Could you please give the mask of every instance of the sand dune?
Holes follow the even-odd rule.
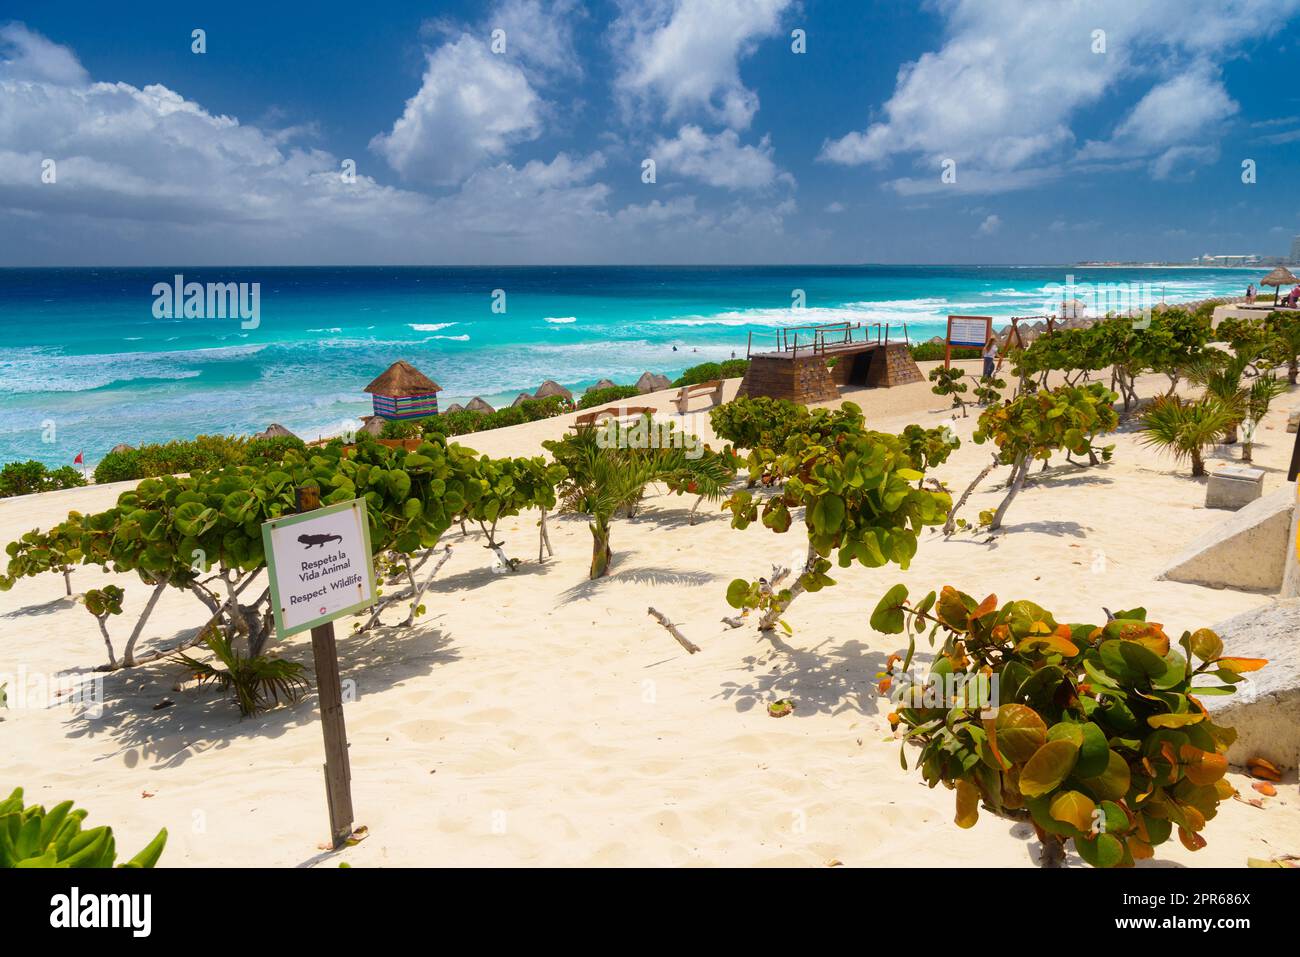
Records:
[[[105,676],[106,714],[94,721],[67,708],[9,709],[1,726],[7,784],[46,804],[70,797],[117,831],[119,847],[132,853],[164,825],[172,833],[162,865],[573,865],[1034,865],[1037,844],[1031,828],[986,816],[968,833],[953,826],[953,795],[901,770],[873,679],[899,640],[871,632],[866,619],[879,596],[898,580],[922,591],[945,583],[1002,599],[1031,598],[1066,620],[1098,620],[1102,609],[1143,605],[1172,632],[1209,624],[1267,601],[1267,597],[1152,580],[1164,561],[1225,515],[1203,509],[1204,485],[1124,432],[1109,465],[1083,471],[1062,464],[1035,478],[1009,512],[1007,533],[990,546],[973,536],[924,535],[911,569],[836,569],[837,587],[799,599],[787,616],[795,634],[769,639],[721,624],[728,580],[755,577],[803,552],[800,524],[782,537],[758,527],[739,532],[714,508],[688,527],[690,499],[654,493],[639,517],[614,524],[612,576],[587,582],[591,537],[581,516],[551,521],[555,557],[538,566],[535,514],[505,522],[506,551],[526,561],[514,574],[496,574],[478,535],[448,534],[454,553],[425,600],[430,612],[414,630],[382,629],[357,639],[340,623],[341,672],[356,694],[346,708],[356,813],[371,837],[334,856],[316,850],[326,833],[321,734],[312,698],[245,721],[215,690],[173,690],[184,670],[168,663]],[[45,575],[0,594],[0,671],[51,672],[104,660],[95,621],[65,598],[60,578]],[[1248,858],[1300,852],[1300,807],[1293,775],[1264,809],[1227,801],[1205,832],[1210,845],[1195,854],[1170,841],[1145,866],[1243,866]],[[123,486],[100,486],[0,502],[0,538],[111,504]],[[926,384],[851,393],[877,429],[939,423],[950,415]],[[1270,491],[1283,483],[1291,443],[1283,424],[1300,391],[1278,401],[1259,429],[1256,456]],[[567,426],[568,416],[467,437],[463,443],[495,455],[532,453]],[[167,593],[147,628],[148,645],[169,643],[198,623],[195,599]],[[984,464],[988,451],[969,442],[974,414],[953,424],[965,444],[936,475],[958,489]],[[667,613],[703,651],[690,657],[645,612],[650,604]],[[139,612],[148,590],[131,576],[116,576],[127,589],[127,623]],[[309,639],[300,635],[275,650],[311,665]],[[796,700],[794,715],[773,720],[764,705],[778,696]],[[967,506],[971,517],[1001,497],[991,484]],[[114,577],[80,569],[73,588],[93,588]],[[711,441],[705,414],[687,424]],[[1167,382],[1160,376],[1139,389],[1146,396]],[[1249,793],[1249,780],[1234,772],[1231,783]],[[649,401],[668,410],[668,392]]]

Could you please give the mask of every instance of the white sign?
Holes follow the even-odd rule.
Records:
[[[952,345],[963,346],[975,346],[982,347],[986,344],[989,327],[988,320],[983,317],[949,317],[949,341]]]
[[[312,511],[281,517],[262,526],[277,633],[282,638],[357,612],[374,604],[373,574],[367,513],[365,499],[355,499]]]

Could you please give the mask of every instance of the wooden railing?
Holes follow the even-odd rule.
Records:
[[[876,345],[884,345],[890,342],[890,323],[875,322],[865,329],[861,323],[847,322],[807,326],[784,327],[774,331],[775,349],[761,349],[760,354],[767,352],[789,353],[796,358],[801,353],[817,355],[859,343],[868,344],[874,331]],[[749,331],[747,340],[746,359],[754,356],[754,331]],[[909,342],[907,324],[903,323],[903,342]],[[862,331],[862,337],[859,341],[853,337],[857,331]]]

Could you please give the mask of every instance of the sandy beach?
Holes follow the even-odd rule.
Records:
[[[723,624],[729,580],[756,577],[804,552],[802,524],[783,535],[730,528],[729,516],[705,504],[689,526],[690,498],[651,493],[639,517],[614,523],[612,575],[589,582],[590,537],[584,516],[551,517],[554,556],[539,565],[535,512],[504,523],[506,551],[523,562],[514,573],[496,573],[479,534],[447,533],[454,552],[426,597],[428,613],[413,629],[379,629],[357,638],[340,621],[339,638],[357,823],[370,829],[365,841],[334,854],[318,850],[327,829],[316,696],[245,720],[218,691],[185,685],[183,667],[167,662],[104,675],[105,711],[98,719],[58,708],[9,707],[0,726],[8,785],[24,785],[29,803],[74,799],[133,852],[164,825],[171,834],[161,866],[451,865],[1036,866],[1033,828],[984,815],[971,832],[953,825],[953,794],[902,770],[874,679],[900,639],[873,633],[866,621],[879,596],[900,580],[920,594],[947,583],[980,596],[1033,599],[1063,620],[1104,620],[1102,609],[1142,605],[1174,635],[1270,602],[1267,596],[1153,580],[1162,563],[1228,513],[1204,509],[1205,483],[1141,444],[1124,424],[1111,463],[1085,470],[1056,460],[1017,497],[1000,537],[924,533],[911,568],[835,569],[838,587],[801,597],[786,616],[795,633],[771,638]],[[0,594],[0,672],[48,673],[100,665],[104,650],[93,617],[64,595],[61,577],[45,574]],[[1292,771],[1263,808],[1228,800],[1205,831],[1209,846],[1193,854],[1173,840],[1140,866],[1245,866],[1247,858],[1300,853],[1300,804]],[[127,482],[0,501],[0,536],[5,542],[67,515],[110,507]],[[880,431],[948,421],[946,402],[919,383],[890,389],[845,391]],[[1255,463],[1266,471],[1265,493],[1283,484],[1291,446],[1285,416],[1300,404],[1296,390],[1276,401],[1258,430]],[[535,454],[572,421],[572,415],[461,438],[461,443],[494,456]],[[148,624],[141,651],[174,643],[197,624],[195,600],[169,589]],[[959,492],[990,454],[968,440],[978,413],[951,422],[964,444],[934,475]],[[75,592],[116,581],[128,594],[119,632],[137,616],[149,590],[134,576],[79,569],[72,578]],[[689,656],[646,612],[653,604],[703,650]],[[311,666],[310,641],[301,634],[273,651]],[[966,506],[970,518],[1001,498],[991,481]],[[765,704],[783,696],[796,702],[792,716],[772,719]],[[705,412],[686,416],[683,425],[712,442]],[[1250,779],[1233,768],[1230,782],[1250,797]],[[669,392],[643,397],[670,416]],[[1237,448],[1218,447],[1209,462],[1237,458]],[[1149,396],[1168,384],[1154,376],[1139,386]]]

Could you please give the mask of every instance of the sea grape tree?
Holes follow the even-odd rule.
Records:
[[[904,733],[900,761],[906,770],[908,744],[921,748],[916,765],[931,789],[941,784],[955,791],[956,823],[965,829],[975,825],[981,807],[995,815],[1032,822],[1042,846],[1043,864],[1060,863],[1068,840],[1087,863],[1097,867],[1127,866],[1148,857],[1176,831],[1182,844],[1193,851],[1206,845],[1202,833],[1222,802],[1236,793],[1224,777],[1234,730],[1214,723],[1199,698],[1232,693],[1244,675],[1265,666],[1266,660],[1225,656],[1221,638],[1208,628],[1184,633],[1175,644],[1142,607],[1113,614],[1102,624],[1062,623],[1032,601],[1012,601],[1000,606],[993,594],[980,601],[947,585],[913,604],[904,585],[896,585],[883,596],[870,619],[873,630],[910,636],[906,653],[891,657],[882,681],[892,697],[891,728]],[[927,632],[936,654],[924,680],[911,677],[917,636]]]
[[[921,457],[903,437],[858,428],[841,430],[830,436],[795,434],[788,437],[784,449],[751,449],[747,464],[751,474],[780,476],[785,484],[773,495],[760,500],[748,489],[736,491],[722,506],[732,512],[732,526],[742,530],[757,521],[778,534],[791,529],[795,511],[802,509],[807,551],[803,565],[791,586],[775,590],[761,581],[732,580],[727,592],[728,603],[737,609],[762,611],[759,629],[767,632],[783,621],[781,616],[799,594],[835,584],[829,574],[832,556],[841,568],[857,563],[873,569],[892,562],[906,569],[915,553],[921,528],[941,523],[950,503],[947,493],[916,487],[923,477],[917,466]],[[857,405],[845,403],[851,414],[861,415]]]
[[[988,522],[991,531],[1000,528],[1010,503],[1023,487],[1030,467],[1037,460],[1046,463],[1054,452],[1064,451],[1069,455],[1088,455],[1093,466],[1111,457],[1113,445],[1098,447],[1093,443],[1098,436],[1112,431],[1118,426],[1118,416],[1113,407],[1117,396],[1099,382],[1081,386],[1063,386],[1023,394],[982,411],[973,439],[977,444],[992,443],[997,447],[992,463],[981,472],[961,496],[948,518],[944,532],[949,535],[955,530],[957,513],[977,485],[998,465],[1009,465],[1011,469],[1006,494]]]

